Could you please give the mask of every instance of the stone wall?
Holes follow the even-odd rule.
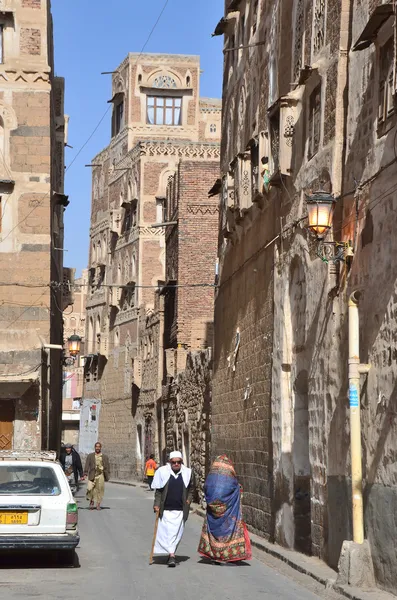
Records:
[[[360,360],[372,364],[368,377],[362,379],[361,402],[364,490],[365,535],[370,540],[378,585],[395,592],[396,572],[392,540],[396,535],[393,517],[395,502],[395,391],[396,357],[394,352],[395,306],[394,232],[395,217],[394,146],[396,120],[394,103],[385,96],[387,73],[394,68],[393,33],[396,25],[388,18],[364,51],[351,52],[348,46],[358,40],[379,1],[354,2],[350,12],[341,12],[341,2],[295,1],[291,12],[291,2],[275,1],[262,5],[254,35],[252,29],[253,1],[239,3],[240,16],[245,13],[245,33],[241,31],[241,16],[235,21],[235,39],[255,42],[255,36],[268,33],[269,44],[257,52],[230,54],[226,62],[223,120],[221,217],[219,290],[216,299],[212,453],[229,452],[244,483],[244,510],[249,525],[282,545],[318,556],[336,568],[343,540],[351,539],[350,423],[348,393],[348,297],[353,290],[360,290]],[[332,261],[335,248],[323,246],[307,230],[305,195],[321,188],[340,197],[335,210],[333,228],[326,240],[351,244],[354,256],[344,262]],[[249,173],[249,160],[268,165],[269,182],[257,181],[257,194],[244,193],[251,185],[238,166]],[[249,452],[252,437],[263,454]],[[259,158],[251,151],[258,142]],[[297,65],[296,78],[287,78]],[[224,43],[232,40],[230,29]],[[344,56],[349,58],[344,72]]]
[[[177,376],[169,387],[164,389],[163,400],[165,407],[165,422],[166,448],[167,454],[176,449],[183,453],[185,464],[193,469],[195,475],[196,491],[196,499],[202,503],[204,499],[203,491],[205,479],[210,465],[211,443],[211,405],[212,367],[211,350],[192,352],[187,355],[186,368]]]

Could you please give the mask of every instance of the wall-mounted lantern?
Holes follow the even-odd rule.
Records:
[[[306,200],[308,212],[308,227],[316,236],[318,240],[324,239],[332,226],[333,216],[336,203],[336,199],[330,194],[324,191],[318,191],[306,196]]]
[[[318,255],[325,263],[331,260],[335,263],[339,261],[345,261],[346,257],[353,255],[353,250],[350,242],[344,242],[324,241],[328,233],[332,228],[334,212],[336,206],[337,200],[333,195],[323,190],[318,190],[309,195],[306,195],[306,200],[308,215],[308,223],[307,227],[315,236],[318,242]]]
[[[68,345],[68,349],[69,355],[75,358],[80,352],[82,338],[76,334],[74,334],[69,337],[67,341]]]

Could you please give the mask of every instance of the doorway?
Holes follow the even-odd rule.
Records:
[[[15,414],[15,408],[13,400],[5,400],[0,402],[0,450],[12,450],[13,446],[13,437]]]

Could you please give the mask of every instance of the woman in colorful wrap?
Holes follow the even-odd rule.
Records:
[[[251,545],[247,528],[242,519],[241,491],[233,465],[226,455],[222,455],[215,459],[205,483],[204,490],[207,508],[198,550],[201,555],[221,563],[248,560],[252,559]]]

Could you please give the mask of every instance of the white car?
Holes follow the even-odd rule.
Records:
[[[73,564],[75,559],[75,549],[79,542],[78,525],[78,509],[62,467],[57,460],[55,452],[7,451],[0,451],[0,550],[57,550],[65,562]]]

